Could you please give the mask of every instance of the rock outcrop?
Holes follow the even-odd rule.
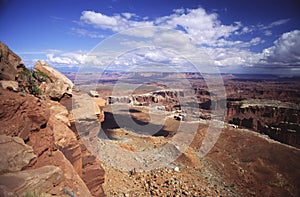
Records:
[[[18,82],[14,81],[0,81],[0,87],[4,88],[2,89],[7,89],[15,91],[18,91],[19,85],[18,87]]]
[[[54,195],[59,196],[105,196],[101,185],[104,183],[104,171],[99,160],[87,148],[77,133],[76,128],[71,131],[70,113],[62,104],[51,100],[60,100],[65,94],[72,95],[73,83],[61,73],[48,65],[40,61],[36,63],[34,72],[28,69],[21,63],[21,59],[11,51],[4,44],[0,43],[1,54],[0,55],[1,70],[0,75],[0,123],[1,127],[0,134],[0,196]],[[103,111],[98,118],[104,119]]]
[[[6,45],[1,42],[0,43],[0,80],[15,80],[15,78],[17,74],[17,66],[24,63],[21,62],[21,58],[11,51]]]
[[[57,194],[65,196],[62,191],[60,194],[55,191],[57,186],[63,181],[63,174],[62,170],[58,167],[54,166],[44,166],[37,169],[31,170],[21,171],[13,173],[7,173],[0,176],[0,185],[5,186],[6,190],[10,190],[6,193],[12,193],[13,191],[13,196],[24,196],[36,194]],[[3,196],[4,190],[2,194]]]
[[[232,101],[228,103],[227,120],[229,123],[234,124],[241,127],[250,129],[258,132],[267,135],[273,139],[300,148],[300,118],[299,114],[300,112],[300,108],[295,104],[271,100],[245,100],[243,101]]]
[[[27,165],[32,159],[36,157],[33,152],[32,147],[26,145],[22,139],[18,137],[12,137],[4,135],[0,135],[0,156],[1,154],[0,161],[0,174],[19,171]]]
[[[87,149],[79,137],[69,127],[70,123],[68,119],[69,114],[65,107],[54,101],[40,99],[28,94],[20,97],[20,93],[0,89],[0,123],[3,127],[0,134],[11,136],[17,136],[23,139],[27,145],[32,146],[33,152],[37,157],[31,160],[27,167],[19,169],[17,177],[25,175],[28,176],[34,175],[34,172],[44,166],[49,165],[59,166],[62,176],[59,186],[55,187],[56,190],[42,191],[48,193],[52,193],[61,196],[65,196],[65,189],[77,196],[103,196],[104,194],[101,185],[104,181],[104,171],[101,166],[101,162],[94,157]],[[42,193],[34,187],[30,187],[31,184],[26,181],[25,185],[29,185],[26,191],[32,189],[40,194]],[[32,173],[27,173],[28,170],[33,170]],[[29,176],[26,180],[32,180]],[[12,191],[19,190],[12,188]],[[8,175],[10,177],[16,175]],[[100,176],[95,177],[95,174]],[[5,167],[4,171],[8,169]]]
[[[37,61],[35,65],[34,66],[34,70],[39,71],[46,74],[49,78],[50,79],[50,83],[43,83],[39,86],[44,92],[47,95],[51,98],[57,100],[59,100],[66,94],[72,95],[72,89],[74,85],[73,85],[72,81],[65,76],[60,72],[47,64],[41,61]]]
[[[38,131],[42,128],[44,128],[47,126],[47,122],[49,118],[50,112],[48,108],[45,100],[39,99],[31,95],[27,95],[24,97],[20,96],[18,93],[14,93],[9,91],[1,91],[0,108],[1,133],[11,136],[20,136],[24,141],[28,140],[30,134]]]
[[[155,91],[143,94],[134,94],[130,96],[109,96],[108,99],[108,104],[123,103],[131,103],[132,105],[139,106],[161,105],[165,106],[164,110],[171,111],[179,109],[180,109],[179,105],[180,103],[179,99],[183,97],[184,97],[185,92],[181,90],[159,90]]]

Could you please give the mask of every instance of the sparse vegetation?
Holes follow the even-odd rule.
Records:
[[[38,96],[42,94],[42,90],[38,87],[34,86],[32,86],[31,90],[32,88],[32,92],[31,93],[36,96]]]
[[[33,72],[33,76],[40,82],[47,81],[49,79],[50,79],[48,75],[47,74],[42,72],[38,70],[34,70]]]
[[[26,86],[27,87],[22,87],[23,89],[27,89],[29,93],[35,95],[35,96],[39,96],[42,95],[42,91],[39,87],[40,83],[49,79],[48,75],[45,74],[45,73],[38,71],[33,71],[26,68],[24,70],[20,72],[21,79],[25,82]]]
[[[34,192],[27,192],[25,195],[25,197],[42,197]]]

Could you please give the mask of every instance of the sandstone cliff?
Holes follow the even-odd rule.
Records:
[[[227,120],[229,123],[234,124],[238,126],[251,129],[260,133],[268,135],[271,138],[283,143],[291,145],[300,148],[300,133],[298,132],[300,129],[300,118],[298,114],[300,113],[300,109],[298,105],[291,103],[272,100],[259,100],[251,99],[253,100],[236,101],[232,101],[228,103]]]
[[[0,88],[0,153],[0,196],[24,196],[28,195],[73,196],[105,196],[101,185],[104,181],[104,171],[99,160],[88,150],[74,128],[72,131],[72,125],[69,112],[63,105],[55,101],[49,99],[59,100],[64,94],[71,94],[73,83],[60,73],[58,73],[49,66],[38,62],[36,66],[36,71],[29,71],[23,64],[16,69],[21,59],[11,51],[2,43],[0,43],[1,52],[1,68],[4,68],[0,74],[0,81],[2,85]],[[37,87],[41,84],[46,84],[46,97],[34,93],[39,93]],[[58,84],[62,84],[57,92],[53,93],[51,87]],[[13,90],[7,80],[17,84],[17,88]],[[26,83],[29,81],[33,83]]]
[[[71,124],[67,118],[68,113],[65,107],[58,103],[50,100],[41,100],[31,95],[21,96],[17,93],[5,90],[0,90],[0,95],[1,99],[0,104],[0,124],[3,125],[0,133],[6,137],[9,136],[15,137],[22,145],[23,141],[28,145],[23,145],[32,147],[32,151],[31,156],[29,151],[29,156],[22,159],[18,162],[15,158],[16,165],[12,167],[3,167],[2,173],[9,172],[11,168],[17,169],[16,177],[25,175],[29,177],[31,172],[34,176],[34,171],[46,166],[58,166],[59,168],[53,172],[60,173],[61,177],[57,183],[53,184],[55,187],[41,191],[55,195],[65,195],[65,191],[69,191],[79,196],[99,196],[103,195],[101,185],[104,181],[104,171],[101,167],[101,162],[94,157],[85,147],[85,146],[75,133],[67,126]],[[27,187],[21,191],[26,192],[34,191],[40,193],[40,190],[35,190],[35,187],[31,187],[29,183],[23,181]],[[19,187],[13,187],[8,181],[5,186],[17,193]],[[8,143],[6,147],[14,146],[13,141]],[[1,163],[5,163],[10,157],[6,160],[1,160]],[[8,179],[11,175],[7,175]],[[94,177],[95,174],[99,176]],[[16,166],[24,165],[20,167]],[[30,181],[32,178],[28,178]]]

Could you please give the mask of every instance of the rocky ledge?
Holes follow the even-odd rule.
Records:
[[[65,107],[58,102],[63,96],[72,94],[73,83],[56,70],[41,62],[37,62],[34,71],[30,71],[25,67],[20,58],[0,42],[0,47],[3,55],[0,61],[0,80],[1,84],[0,91],[0,155],[0,196],[100,196],[104,196],[102,185],[104,181],[104,171],[99,160],[91,154],[76,131],[71,129],[73,124],[70,120],[71,115]]]

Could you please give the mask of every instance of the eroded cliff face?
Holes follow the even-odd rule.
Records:
[[[184,97],[184,91],[176,90],[158,90],[149,93],[141,94],[134,94],[130,96],[112,96],[108,97],[108,104],[123,103],[129,103],[136,106],[142,106],[159,105],[164,106],[166,111],[172,111],[180,108],[179,105],[180,101],[179,99],[180,97]]]
[[[298,132],[300,129],[300,111],[299,107],[295,104],[271,100],[246,100],[242,101],[230,102],[228,103],[227,120],[229,123],[234,124],[238,126],[251,129],[260,133],[268,135],[271,138],[283,143],[285,143],[300,148],[300,133]]]
[[[278,87],[275,88],[277,91],[262,91],[257,88],[250,92],[249,88],[242,87],[234,88],[231,91],[227,90],[228,95],[226,121],[236,127],[247,128],[260,133],[268,135],[271,138],[280,142],[300,148],[300,112],[296,96],[299,92],[295,91],[290,91],[291,87],[287,90],[279,92],[278,91]],[[190,120],[209,119],[211,118],[212,103],[211,99],[213,96],[209,91],[204,88],[195,87],[193,92],[195,100],[191,95],[187,95],[184,91],[160,90],[143,94],[134,94],[130,96],[112,96],[108,97],[108,104],[114,104],[119,103],[126,104],[130,104],[134,106],[153,106],[158,105],[168,112],[182,111],[183,113],[192,114],[193,117],[177,118],[179,114],[175,114],[174,117],[179,120]],[[263,98],[275,98],[280,95],[288,95],[284,98],[280,97],[280,100],[261,99]],[[189,103],[190,101],[191,105],[187,107],[180,105]],[[184,98],[185,103],[180,103],[180,98]],[[253,97],[263,97],[260,99],[253,99]]]
[[[25,185],[23,189],[19,191],[19,186],[15,186],[10,182],[2,183],[7,187],[18,194],[24,195],[28,192],[34,191],[40,193],[46,193],[61,196],[68,196],[68,193],[72,193],[78,196],[100,196],[104,195],[101,185],[104,181],[104,171],[101,166],[101,162],[94,157],[85,147],[82,141],[69,127],[71,124],[68,118],[68,112],[65,107],[58,103],[50,100],[45,100],[39,99],[31,95],[20,96],[20,93],[16,93],[6,90],[0,89],[0,107],[1,111],[0,120],[2,127],[0,133],[8,137],[15,137],[29,146],[32,147],[32,151],[35,156],[26,160],[26,164],[22,163],[22,168],[18,168],[14,175],[8,174],[7,176],[4,169],[1,174],[9,180],[9,177],[13,176],[23,180],[22,184]],[[31,175],[34,175],[35,170],[41,170],[46,166],[57,166],[59,169],[53,168],[53,176],[58,173],[60,178],[55,178],[56,182],[48,186],[46,190],[37,190],[28,181],[32,180]],[[52,177],[51,170],[47,176]],[[10,142],[7,146],[14,146]],[[24,176],[28,177],[24,180],[21,178]]]
[[[1,155],[0,164],[0,196],[22,196],[35,194],[40,195],[45,194],[59,196],[105,196],[101,186],[104,181],[104,171],[99,160],[89,151],[76,131],[71,129],[73,124],[70,121],[71,114],[64,106],[57,102],[49,99],[59,100],[66,94],[70,95],[73,87],[73,83],[60,73],[57,73],[48,65],[38,62],[34,71],[27,70],[20,58],[10,50],[7,46],[0,42],[1,55],[0,64],[1,71],[0,76],[0,150]],[[40,89],[42,84],[45,86],[45,90]],[[58,83],[63,85],[54,88]]]

